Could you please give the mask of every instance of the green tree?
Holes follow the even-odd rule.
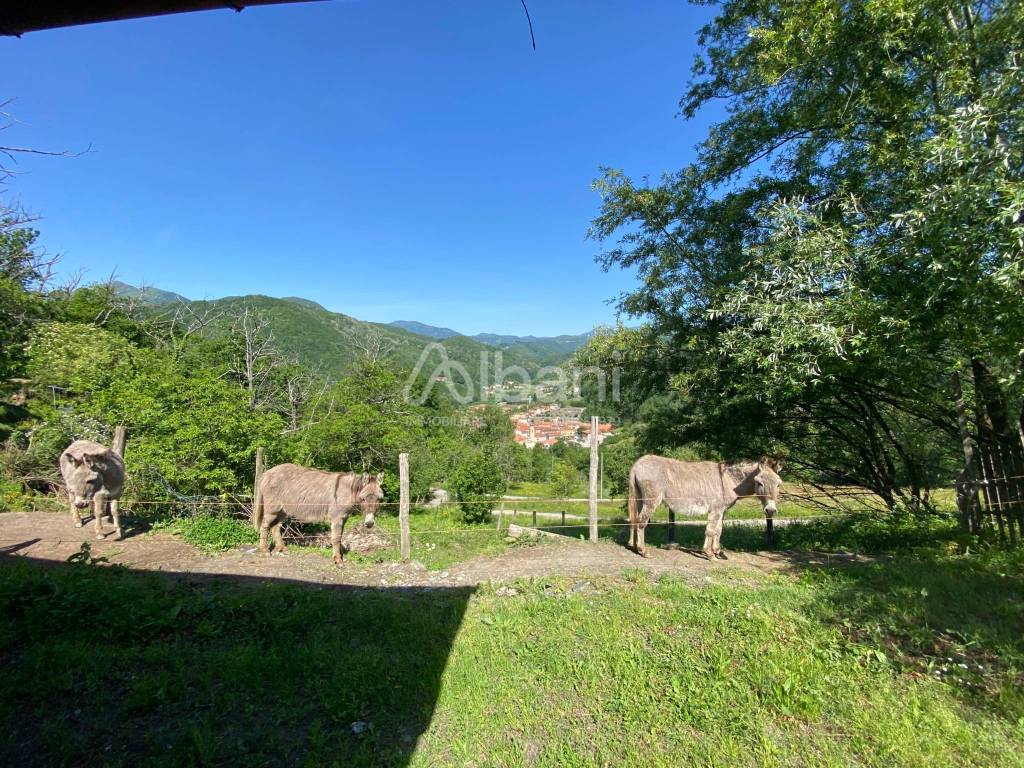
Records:
[[[590,233],[598,240],[618,239],[602,256],[603,264],[636,268],[642,284],[621,302],[626,313],[649,317],[650,347],[622,346],[662,373],[662,381],[640,380],[637,438],[645,447],[696,442],[726,457],[785,448],[797,473],[870,486],[891,504],[920,505],[931,485],[949,480],[961,442],[952,371],[973,388],[977,432],[1006,436],[1009,456],[1020,457],[1018,381],[1022,323],[1021,280],[1022,79],[1018,58],[1024,12],[1020,3],[898,0],[881,4],[728,0],[701,34],[702,53],[681,107],[688,118],[712,102],[726,102],[728,116],[710,129],[693,164],[652,184],[638,184],[610,169],[596,185],[605,201]]]
[[[106,386],[114,379],[130,375],[134,346],[122,336],[91,324],[51,322],[37,326],[26,346],[28,361],[26,370],[37,386],[57,386],[79,394],[88,394]]]
[[[541,445],[535,445],[531,452],[531,472],[530,479],[534,482],[544,483],[550,481],[554,466],[554,456],[548,449]]]
[[[141,350],[136,353],[136,365],[133,375],[115,378],[76,406],[82,413],[94,416],[107,425],[126,424],[131,436],[126,458],[128,471],[140,495],[146,498],[165,498],[169,490],[188,495],[250,492],[256,448],[262,446],[279,456],[283,422],[277,414],[252,411],[244,389],[222,379],[216,371],[207,369],[181,371],[170,357]]]
[[[579,489],[582,479],[580,471],[570,462],[564,460],[560,460],[555,463],[550,483],[551,491],[558,497],[565,498],[573,496]]]
[[[52,262],[38,251],[35,245],[39,232],[19,224],[20,219],[11,212],[0,209],[0,380],[19,374],[24,358],[24,345],[27,341],[32,327],[37,320],[45,316],[45,308],[38,290],[42,287]]]
[[[501,468],[493,458],[482,452],[474,452],[465,456],[450,478],[450,489],[456,501],[460,503],[463,517],[468,523],[481,523],[490,520],[491,502],[506,490],[506,482]]]

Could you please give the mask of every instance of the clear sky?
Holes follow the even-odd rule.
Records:
[[[600,247],[584,237],[600,201],[589,186],[603,164],[650,177],[686,164],[713,114],[689,123],[676,115],[695,52],[697,31],[711,12],[678,0],[528,0],[539,47],[533,52],[520,0],[334,0],[328,2],[204,12],[39,32],[0,40],[1,99],[19,123],[4,132],[1,143],[89,153],[65,159],[20,157],[14,191],[41,219],[42,244],[62,256],[66,272],[82,267],[92,281],[114,273],[129,284],[142,282],[195,298],[254,293],[301,296],[367,321],[417,320],[469,333],[572,334],[615,319],[611,300],[633,283],[631,274],[602,272],[593,259]]]

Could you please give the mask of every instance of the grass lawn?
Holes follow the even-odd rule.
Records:
[[[411,557],[432,570],[441,570],[475,556],[499,554],[511,546],[520,546],[524,543],[506,541],[506,534],[498,531],[494,523],[467,525],[456,507],[425,510],[413,510],[410,515]],[[248,521],[238,518],[199,514],[201,515],[166,518],[155,525],[158,530],[169,530],[195,546],[211,551],[258,544],[258,535]],[[351,553],[345,556],[354,563],[372,563],[399,560],[398,538],[399,528],[397,515],[383,514],[377,516],[377,524],[394,538],[394,546],[365,555]],[[301,527],[304,534],[323,534],[330,530],[326,524],[311,524]],[[361,520],[354,515],[349,521],[345,531],[352,531]],[[330,548],[325,546],[309,547],[330,558]]]
[[[414,766],[765,765],[976,766],[1024,765],[1024,569],[1020,555],[988,555],[884,558],[872,564],[762,576],[724,570],[711,583],[627,573],[623,579],[522,581],[513,595],[491,589],[330,589],[264,580],[178,579],[89,564],[46,566],[0,560],[0,762],[6,765],[410,765]]]
[[[849,512],[864,511],[864,502],[856,498],[844,499],[841,505],[823,497],[820,492],[808,487],[792,487],[792,496],[780,499],[777,516],[781,518],[802,518]],[[569,514],[586,515],[590,512],[587,501],[546,501],[558,496],[547,483],[525,482],[511,485],[507,493],[511,496],[536,497],[536,501],[527,498],[506,500],[503,505],[508,509],[544,512],[560,512],[564,510]],[[727,513],[727,517],[734,519],[764,519],[761,504],[755,498],[746,498],[738,501]],[[612,520],[626,516],[626,500],[622,498],[598,503],[599,515],[602,519]],[[667,521],[667,507],[661,506],[655,515],[655,519]],[[572,498],[586,498],[588,489],[581,486]],[[794,498],[803,495],[810,499]]]

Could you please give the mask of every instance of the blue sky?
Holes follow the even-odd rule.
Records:
[[[63,256],[63,270],[87,269],[87,278],[101,281],[114,271],[125,282],[151,284],[195,298],[254,293],[301,296],[367,321],[413,319],[462,331],[537,334],[576,333],[615,319],[611,300],[633,283],[629,273],[603,273],[593,259],[600,246],[584,238],[600,200],[589,187],[602,164],[653,177],[686,164],[713,114],[688,123],[676,116],[695,51],[696,34],[710,12],[678,0],[528,0],[539,47],[533,52],[520,0],[335,0],[328,2],[198,13],[31,33],[21,39],[0,38],[1,98],[16,99],[7,109],[20,121],[3,134],[3,143],[88,153],[66,159],[20,157],[13,192],[41,218],[42,245]]]

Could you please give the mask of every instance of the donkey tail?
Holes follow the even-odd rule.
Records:
[[[635,468],[631,468],[628,480],[628,515],[630,526],[635,527],[637,523],[638,515],[637,505],[639,496],[639,489],[635,472]]]
[[[261,528],[264,514],[264,507],[263,494],[260,488],[258,486],[256,489],[253,510],[252,519],[254,527],[258,532]]]

